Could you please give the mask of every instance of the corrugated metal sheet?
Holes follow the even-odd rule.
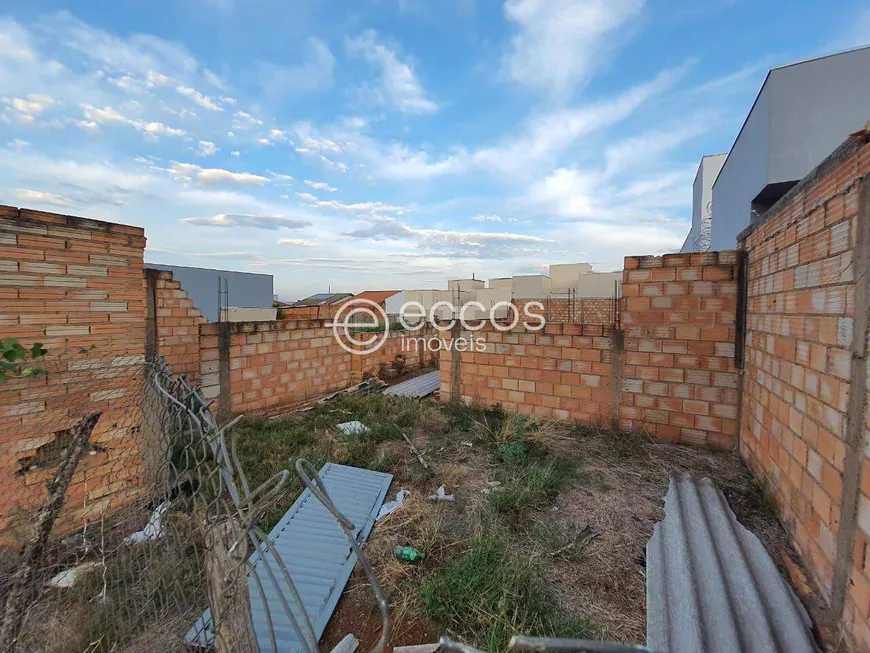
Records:
[[[724,496],[708,478],[698,481],[689,476],[672,477],[665,503],[666,519],[656,524],[647,548],[647,646],[658,653],[732,653],[736,652],[771,653],[809,653],[818,651],[811,633],[812,625],[808,615],[791,588],[780,574],[760,541],[737,521]]]
[[[288,567],[317,637],[321,636],[334,610],[357,559],[339,525],[322,504],[306,489],[268,535]],[[319,472],[328,493],[338,510],[357,526],[356,539],[361,545],[368,537],[392,479],[390,474],[331,463],[327,463]],[[295,653],[303,650],[279,599],[279,593],[264,572],[259,576],[264,587],[279,653]],[[253,623],[260,650],[266,653],[272,650],[266,611],[254,581],[249,579]],[[212,643],[210,611],[206,612],[187,635],[187,640],[206,647]],[[280,576],[276,562],[267,551],[272,569]],[[292,594],[280,579],[281,590],[288,599]],[[261,557],[255,553],[250,560],[257,567]]]
[[[413,378],[390,387],[385,390],[383,394],[387,395],[409,397],[421,397],[426,396],[432,393],[440,387],[440,374],[437,370]]]

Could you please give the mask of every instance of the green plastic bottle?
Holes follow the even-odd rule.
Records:
[[[410,562],[422,560],[425,558],[425,553],[418,550],[413,547],[396,545],[394,548],[394,554],[397,559]]]

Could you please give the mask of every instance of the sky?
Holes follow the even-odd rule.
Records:
[[[287,301],[317,292],[446,287],[446,279],[544,273],[550,263],[590,262],[598,272],[621,269],[623,256],[679,251],[690,226],[692,181],[702,155],[728,151],[770,67],[870,42],[870,1],[667,0],[156,0],[135,3],[104,0],[0,2],[0,7],[0,203],[144,226],[147,238],[146,261],[274,274],[275,292]]]

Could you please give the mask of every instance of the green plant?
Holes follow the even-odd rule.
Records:
[[[526,467],[510,468],[502,471],[498,476],[503,485],[501,491],[492,492],[489,496],[489,504],[498,513],[517,513],[526,508],[540,507],[552,501],[574,476],[574,465],[569,461],[557,458],[544,462],[536,462]]]
[[[0,340],[0,351],[3,355],[0,359],[0,382],[4,382],[8,377],[30,377],[46,373],[46,370],[28,365],[29,362],[38,360],[45,356],[47,352],[40,343],[34,344],[29,350],[19,343],[17,338],[11,337]]]
[[[454,633],[480,647],[492,651],[505,650],[510,637],[516,634],[544,637],[566,637],[587,638],[593,635],[585,623],[559,618],[556,602],[546,589],[540,573],[529,560],[511,553],[502,537],[482,536],[472,540],[468,550],[452,560],[442,569],[429,574],[422,582],[420,592],[428,616],[443,630]]]

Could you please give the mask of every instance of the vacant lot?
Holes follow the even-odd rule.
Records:
[[[443,633],[490,651],[503,650],[511,634],[572,636],[632,643],[645,642],[645,547],[655,522],[662,518],[669,475],[685,473],[711,477],[724,492],[740,521],[759,536],[778,565],[784,555],[794,558],[767,494],[751,477],[738,456],[656,443],[637,433],[614,433],[607,429],[505,415],[502,411],[441,404],[434,401],[377,396],[349,396],[302,414],[275,420],[248,419],[239,425],[239,453],[254,486],[279,469],[292,469],[296,458],[305,457],[317,467],[331,461],[394,473],[389,499],[401,488],[412,492],[403,507],[376,525],[365,551],[389,597],[393,622],[391,644],[433,643]],[[357,568],[321,643],[326,651],[350,631],[367,647],[377,640],[380,627],[375,601],[362,573]],[[425,561],[411,564],[393,559],[394,545],[411,545],[427,553]],[[269,528],[280,517],[303,487],[295,476],[285,499],[267,518]],[[353,420],[361,421],[371,429],[363,435],[342,436],[335,424]],[[401,436],[410,437],[431,468],[425,472]],[[433,502],[428,499],[443,484],[456,502]]]

